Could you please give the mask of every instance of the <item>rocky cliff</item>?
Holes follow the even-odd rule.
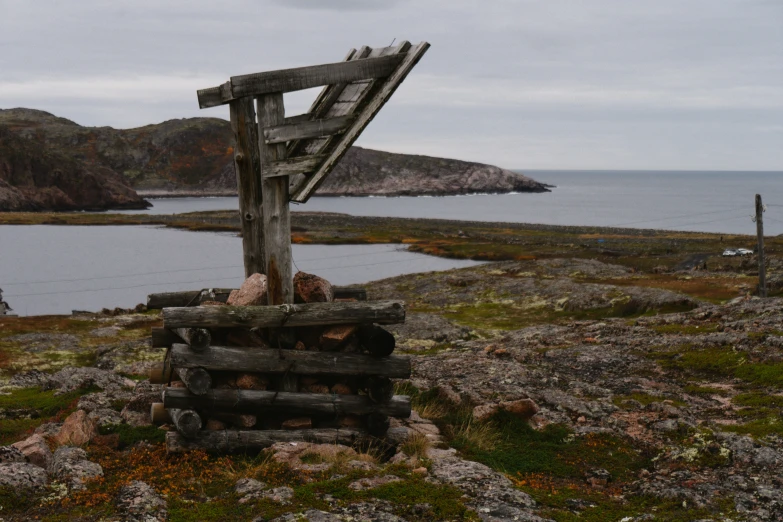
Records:
[[[109,169],[122,175],[134,189],[147,194],[191,193],[196,194],[232,193],[237,189],[232,160],[232,133],[228,121],[215,118],[196,118],[173,120],[134,129],[121,130],[108,127],[83,127],[69,120],[41,111],[29,109],[0,110],[0,126],[5,126],[16,136],[38,140],[53,152],[66,154],[92,169]],[[548,191],[547,186],[521,175],[493,166],[447,159],[389,153],[353,147],[319,190],[318,195],[443,195],[481,193],[503,193],[516,191],[539,192]]]
[[[133,209],[146,208],[150,205],[134,191],[121,176],[104,166],[87,164],[48,146],[40,136],[22,137],[7,126],[0,125],[0,211],[82,210]]]

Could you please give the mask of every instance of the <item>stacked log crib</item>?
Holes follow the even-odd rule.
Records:
[[[406,309],[401,301],[365,301],[366,293],[356,289],[341,290],[321,280],[329,291],[297,294],[297,304],[266,306],[231,306],[232,299],[202,300],[203,291],[149,296],[148,303],[182,304],[162,309],[163,327],[152,329],[153,346],[168,348],[164,364],[151,372],[150,381],[165,385],[161,403],[152,404],[152,423],[172,426],[166,437],[167,448],[172,454],[196,448],[219,453],[260,450],[277,442],[300,441],[354,445],[385,437],[390,425],[390,417],[407,418],[411,414],[410,397],[394,395],[393,379],[408,379],[412,370],[409,357],[394,355],[395,337],[380,325],[404,322]]]

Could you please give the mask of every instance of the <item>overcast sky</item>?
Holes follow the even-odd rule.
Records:
[[[29,107],[45,110],[85,125],[129,128],[176,118],[203,116],[228,118],[228,107],[198,110],[195,90],[220,84],[234,75],[339,61],[351,47],[389,45],[393,40],[428,41],[433,46],[358,141],[359,145],[391,151],[451,157],[525,169],[648,169],[783,170],[783,0],[247,0],[178,0],[94,1],[0,0],[0,108]],[[314,91],[286,94],[287,115],[306,111]]]

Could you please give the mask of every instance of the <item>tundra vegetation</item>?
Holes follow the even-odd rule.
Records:
[[[748,245],[751,238],[694,233],[374,218],[294,213],[292,238],[299,243],[398,243],[431,255],[487,260],[486,264],[462,270],[401,276],[367,284],[370,299],[405,299],[409,306],[407,323],[388,328],[396,335],[398,350],[413,357],[413,377],[397,383],[397,392],[411,395],[415,412],[407,424],[413,435],[394,452],[381,444],[335,451],[318,448],[295,455],[280,448],[254,455],[165,454],[162,429],[145,424],[144,415],[158,390],[144,376],[165,354],[150,347],[149,328],[162,325],[158,312],[121,311],[58,317],[0,317],[0,445],[9,445],[39,432],[55,450],[61,422],[84,410],[98,428],[84,447],[87,461],[100,465],[103,474],[84,478],[80,487],[66,474],[50,474],[49,483],[23,496],[7,487],[0,489],[1,516],[8,520],[75,520],[121,519],[130,516],[128,491],[146,490],[145,517],[174,520],[370,520],[433,520],[688,521],[696,520],[771,521],[783,518],[783,487],[778,472],[783,462],[783,314],[780,239],[768,239],[770,299],[755,299],[756,259],[719,257],[725,244]],[[199,213],[179,216],[56,214],[2,214],[1,223],[116,224],[155,224],[196,229],[239,230],[230,213]],[[338,518],[320,518],[315,509]]]

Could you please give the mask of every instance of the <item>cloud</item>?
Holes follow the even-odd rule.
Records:
[[[336,11],[365,11],[388,10],[392,9],[405,0],[275,0],[275,3],[290,8],[313,10]]]

